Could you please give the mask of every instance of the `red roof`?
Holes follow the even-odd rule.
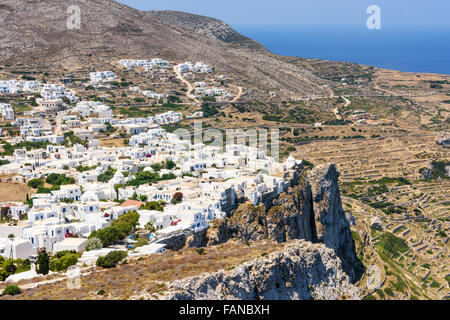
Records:
[[[120,205],[122,207],[134,206],[137,206],[138,210],[142,205],[145,205],[145,202],[138,201],[134,200],[127,200]]]

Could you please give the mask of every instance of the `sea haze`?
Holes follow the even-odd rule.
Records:
[[[353,62],[371,66],[410,72],[416,72],[450,74],[450,27],[412,27],[402,26],[384,27],[379,30],[370,30],[363,26],[252,26],[238,25],[234,27],[238,32],[259,42],[273,52],[282,55],[340,61]]]

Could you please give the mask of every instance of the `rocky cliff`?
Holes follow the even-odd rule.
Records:
[[[323,243],[328,247],[334,249],[337,255],[342,261],[344,269],[353,281],[358,277],[358,271],[361,267],[359,262],[356,256],[356,252],[350,228],[350,223],[343,209],[338,183],[338,172],[336,166],[333,164],[328,166],[318,166],[311,171],[308,177],[313,199],[313,207],[315,223],[315,229],[316,237],[315,241]]]
[[[273,201],[269,207],[260,206],[255,207],[248,203],[241,205],[230,218],[214,222],[211,228],[204,235],[197,235],[195,241],[191,240],[190,244],[211,245],[219,244],[232,239],[237,239],[244,242],[268,239],[280,243],[296,239],[303,239],[315,243],[322,243],[329,248],[333,249],[341,260],[344,269],[353,281],[357,280],[361,267],[360,263],[357,258],[350,228],[350,223],[343,209],[338,184],[338,173],[336,167],[333,163],[332,165],[322,165],[315,168],[307,175],[303,173],[297,186],[290,188]]]
[[[294,242],[287,244],[284,250],[270,254],[266,257],[253,260],[237,266],[231,270],[202,275],[175,281],[167,284],[167,290],[159,299],[193,300],[214,299],[272,300],[286,300],[299,299],[303,300],[318,299],[322,300],[351,299],[359,299],[359,292],[350,282],[349,278],[342,270],[341,261],[337,257],[334,251],[321,244],[316,244],[303,240],[295,240]],[[151,295],[144,295],[137,298],[152,298]]]

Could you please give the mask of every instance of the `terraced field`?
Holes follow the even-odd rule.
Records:
[[[370,139],[323,141],[314,141],[297,148],[299,157],[306,159],[316,165],[333,162],[337,164],[341,173],[341,189],[343,196],[344,208],[354,215],[358,224],[353,229],[360,257],[366,266],[377,265],[382,271],[382,284],[378,290],[366,292],[370,298],[385,299],[441,299],[449,297],[449,261],[448,257],[450,224],[450,179],[424,180],[421,176],[420,169],[428,166],[433,160],[450,161],[450,151],[434,143],[437,135],[424,132],[408,132],[402,133],[398,131],[390,133],[383,132],[381,138]],[[387,251],[391,246],[385,239],[391,234],[394,240],[403,244],[402,250]],[[378,231],[370,227],[376,216],[382,227]],[[361,280],[362,286],[367,281],[366,277]]]

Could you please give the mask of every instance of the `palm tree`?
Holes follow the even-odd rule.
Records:
[[[145,225],[145,229],[151,233],[153,233],[157,230],[156,229],[153,223],[152,222],[149,222]]]

